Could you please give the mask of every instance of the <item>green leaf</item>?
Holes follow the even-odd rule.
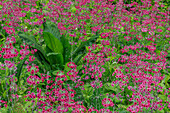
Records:
[[[7,90],[3,93],[3,97],[6,98],[7,94]]]
[[[54,53],[53,52],[48,46],[45,46],[46,54],[50,53]]]
[[[35,52],[34,56],[35,55],[38,59],[42,64],[42,61],[47,62],[49,64],[48,60],[47,59],[46,53],[45,52],[41,46],[42,45],[37,44],[36,40],[35,40],[34,36],[27,33],[24,33],[20,32],[17,34],[21,37],[20,38],[24,39],[28,42],[30,42],[30,46],[31,46],[37,49],[39,51]]]
[[[17,66],[17,72],[16,70],[17,74],[16,72],[17,81],[16,83],[18,86],[18,82],[20,81],[20,78],[24,64],[27,58],[25,57]]]
[[[63,54],[64,60],[64,64],[67,62],[69,62],[69,59],[71,55],[71,46],[68,39],[64,36],[61,37],[61,42],[63,46],[64,51]]]
[[[118,104],[119,109],[120,108],[127,109],[128,107],[128,106],[120,104]],[[122,113],[123,113],[123,112],[122,111]],[[125,113],[126,113],[126,112],[125,111]]]
[[[60,53],[63,54],[63,46],[59,39],[55,38],[51,33],[47,32],[43,32],[43,36],[46,44],[52,51],[56,53]]]
[[[1,108],[1,109],[0,113],[8,113],[9,106],[8,108],[8,105],[6,109],[6,107]]]
[[[40,45],[37,43],[35,38],[34,35],[29,35],[31,34],[19,32],[18,34],[21,38],[26,40],[26,41],[30,42],[30,46],[31,46],[37,49],[38,50],[45,56],[45,53],[41,46],[42,45]]]
[[[87,74],[83,74],[81,77],[81,79],[85,77],[86,75]]]
[[[5,80],[1,80],[1,85],[0,83],[1,89],[2,92],[0,93],[3,93],[5,89],[4,90],[5,86],[4,88]]]
[[[51,73],[56,76],[57,72],[61,71],[60,70],[56,70]]]
[[[167,113],[162,109],[161,111],[157,110],[156,113]]]
[[[34,53],[34,56],[40,61],[38,62],[42,62],[40,63],[44,65],[48,65],[50,66],[49,67],[45,69],[47,70],[51,68],[52,67],[48,64],[50,64],[50,63],[46,55],[45,56],[39,51],[38,51]]]
[[[11,87],[7,88],[8,89],[4,91],[2,96],[5,98],[7,97],[7,92],[8,92],[10,88]],[[8,96],[9,96],[9,95],[8,94]]]
[[[26,87],[22,87],[23,90],[19,90],[19,94],[24,94],[25,91],[26,93],[27,88]]]
[[[1,31],[0,34],[3,38],[2,37],[1,41],[5,39],[5,37]]]
[[[127,87],[127,85],[124,89],[127,96],[128,95],[131,97],[133,95],[133,91],[129,90]]]
[[[163,95],[158,95],[158,97],[164,101],[168,100],[167,99],[167,96]]]
[[[47,55],[51,64],[60,64],[58,65],[63,66],[64,61],[63,60],[63,55],[60,53],[48,53]]]
[[[77,56],[80,51],[84,51],[86,46],[90,46],[92,42],[95,42],[99,36],[98,34],[97,36],[93,36],[93,37],[86,41],[81,43],[79,47],[75,49],[72,53],[73,58]]]
[[[59,31],[58,26],[56,24],[51,22],[52,21],[46,21],[48,22],[44,22],[43,25],[44,29],[42,30],[45,32],[49,32],[50,33],[55,37],[61,41],[61,35]]]
[[[78,66],[77,67],[77,71],[78,71],[84,66],[80,65]]]
[[[114,91],[115,92],[116,92],[116,88],[112,86],[111,87],[111,83],[105,83],[104,86],[105,89]]]
[[[165,85],[169,87],[168,80],[170,80],[170,74],[165,76],[165,82],[164,80],[165,84]]]
[[[28,88],[24,87],[23,83],[24,85],[24,80],[22,80],[24,79],[20,80],[20,84],[21,90],[18,90],[19,95],[20,94],[23,94],[27,89]]]
[[[71,71],[70,70],[70,68],[66,65],[70,62],[68,62],[65,64],[64,71],[65,72]]]
[[[76,9],[74,5],[71,5],[71,9],[70,7],[72,13],[75,13],[77,9]]]
[[[85,54],[80,54],[74,58],[73,61],[74,63],[75,61],[76,66]]]
[[[93,86],[92,88],[90,84],[86,84],[85,86],[84,84],[84,90],[81,90],[83,94],[86,98],[90,98],[93,94],[94,90]]]
[[[61,53],[48,53],[47,55],[48,57],[53,55],[57,55]]]
[[[28,110],[29,112],[31,109],[31,107],[28,107],[32,105],[32,102],[31,101],[27,101],[27,102],[24,106],[24,108]]]

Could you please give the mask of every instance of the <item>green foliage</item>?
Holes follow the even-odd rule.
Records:
[[[17,65],[17,73],[16,73],[16,77],[17,77],[17,85],[19,85],[20,86],[20,82],[19,82],[20,81],[20,76],[21,76],[22,70],[26,60],[27,58],[26,56],[24,59]],[[19,83],[19,84],[18,84]]]
[[[64,54],[63,53],[63,46],[59,39],[55,38],[51,33],[47,32],[43,32],[43,37],[45,41],[47,47],[48,46],[53,52],[58,53]]]
[[[84,42],[80,42],[82,43],[72,52],[72,57],[75,58],[79,53],[80,55],[80,51],[81,53],[84,49],[85,51],[86,46],[89,46],[93,44],[91,43],[94,43],[97,39],[99,36],[98,34],[97,34],[93,36],[88,40]]]
[[[63,66],[64,61],[63,56],[63,46],[59,39],[55,38],[51,33],[47,32],[43,32],[43,36],[45,40],[46,46],[46,50],[47,56],[50,62],[50,64],[60,64],[58,65]]]
[[[39,45],[36,41],[34,36],[29,34],[30,33],[25,33],[19,32],[18,34],[20,37],[21,38],[27,41],[29,45],[37,49],[37,51],[34,55],[36,58],[37,56],[37,58],[41,63],[45,65],[46,70],[49,70],[50,69],[50,65],[48,64],[50,64],[47,58],[47,56],[44,50],[41,46],[42,45]]]
[[[0,113],[8,113],[9,109],[9,107],[5,108],[4,106],[3,109],[2,107]]]
[[[84,98],[85,98],[85,102],[88,103],[91,101],[89,100],[91,96],[92,96],[94,91],[93,86],[92,88],[90,84],[86,84],[85,86],[84,84],[84,90],[81,90],[82,93]]]
[[[105,92],[112,91],[115,95],[117,91],[117,88],[114,87],[110,84],[112,83],[105,83],[104,86]]]
[[[25,113],[26,112],[23,105],[21,103],[17,102],[18,103],[14,103],[13,112],[16,113]]]
[[[71,52],[71,46],[69,42],[68,38],[66,38],[66,37],[62,35],[61,40],[60,40],[63,46],[64,52],[63,51],[64,64],[67,62],[71,61],[69,60]]]
[[[43,32],[47,32],[52,34],[53,36],[61,41],[62,38],[60,37],[62,37],[56,24],[53,23],[49,21],[47,21],[43,23]]]
[[[32,26],[27,23],[20,23],[20,26],[30,29],[34,28],[33,33],[37,32],[39,28],[43,28],[43,38],[40,43],[41,34],[33,36],[31,32],[16,32],[19,36],[14,46],[19,51],[21,39],[23,39],[30,46],[38,50],[34,55],[37,59],[32,63],[40,63],[40,72],[36,74],[39,75],[45,70],[51,73],[48,75],[54,75],[49,79],[55,80],[57,72],[63,71],[68,80],[63,83],[62,88],[68,88],[67,84],[72,84],[73,86],[78,83],[71,80],[69,76],[68,77],[66,73],[72,69],[66,65],[72,60],[77,66],[78,76],[81,76],[80,80],[85,81],[85,85],[77,88],[73,88],[77,92],[73,100],[77,101],[82,99],[86,107],[96,107],[99,111],[99,109],[104,108],[101,102],[103,98],[109,98],[110,94],[120,94],[124,96],[119,99],[115,96],[110,99],[115,103],[114,107],[107,107],[112,111],[118,111],[121,113],[127,113],[127,108],[134,103],[127,100],[132,97],[133,91],[128,89],[127,86],[123,86],[124,90],[123,92],[119,87],[119,84],[115,84],[113,88],[112,81],[119,80],[115,76],[111,76],[115,69],[121,66],[125,67],[124,66],[125,63],[117,63],[117,61],[121,56],[125,54],[129,56],[137,53],[133,50],[129,49],[129,51],[122,54],[120,51],[126,44],[128,46],[138,42],[144,46],[152,44],[150,43],[157,43],[155,53],[159,55],[162,49],[166,46],[168,46],[169,41],[168,37],[164,39],[165,33],[168,34],[167,28],[159,26],[160,25],[156,26],[155,33],[157,35],[161,34],[160,39],[156,36],[157,40],[155,42],[146,40],[144,39],[149,36],[148,32],[144,32],[138,31],[133,27],[131,26],[138,22],[142,23],[144,18],[151,17],[145,13],[142,18],[141,16],[141,21],[137,21],[134,17],[138,18],[136,14],[131,15],[120,15],[115,12],[111,13],[115,13],[118,18],[126,18],[126,16],[132,21],[123,27],[121,26],[120,29],[110,29],[104,28],[107,23],[104,24],[100,32],[116,33],[111,37],[107,37],[106,39],[102,39],[99,35],[99,30],[93,37],[91,31],[92,31],[91,27],[97,26],[90,23],[94,20],[91,18],[84,21],[88,24],[84,27],[88,36],[84,37],[88,40],[84,42],[79,40],[77,45],[71,45],[69,42],[69,34],[61,35],[58,28],[57,24],[48,20],[40,26],[38,25]],[[88,47],[95,43],[99,46],[111,48],[115,45],[116,49],[114,51],[117,54],[116,57],[111,56],[107,56],[107,58],[110,58],[110,61],[106,62],[101,66],[106,70],[102,74],[102,78],[98,78],[103,84],[102,88],[94,89],[90,84],[92,80],[83,80],[87,74],[82,74],[81,69],[82,71],[84,61],[83,60],[84,56],[89,52]],[[17,65],[16,75],[17,79],[17,85],[22,89],[15,92],[19,95],[26,95],[28,90],[25,85],[26,83],[26,78],[31,74],[24,69],[24,62],[29,58],[25,56],[25,59],[21,60]],[[14,92],[9,91],[9,78],[6,77],[12,73],[6,66],[5,70],[0,70],[0,94],[3,100],[7,100],[7,94],[11,96]],[[152,91],[149,93],[156,93],[156,96],[163,100],[163,105],[168,105],[164,102],[168,100],[167,96],[168,93],[164,94],[166,89],[170,88],[170,74],[166,71],[170,69],[163,69],[160,73],[165,75],[165,77],[158,85],[164,88],[159,93]],[[26,102],[19,101],[14,103],[14,105],[12,113],[25,113],[27,108],[29,113],[37,111],[31,109],[33,105],[31,101],[26,101],[23,97],[22,100]],[[49,1],[44,1],[40,0],[35,2],[35,8],[38,10],[42,10],[44,14],[48,12],[48,5]],[[128,32],[136,32],[142,35],[143,39],[139,41],[133,34],[127,34],[134,39],[128,41],[124,40],[125,33],[121,33],[127,31],[129,24],[131,28]],[[0,45],[5,43],[6,39],[9,35],[1,25],[0,27]],[[159,11],[164,13],[167,9],[170,3],[165,0],[158,3],[159,5],[164,4],[164,7],[158,7]],[[43,93],[47,91],[45,87],[47,84],[45,79],[45,82],[37,85],[36,88],[41,87]],[[26,15],[27,16],[18,18],[22,21],[28,19],[33,16],[29,11]],[[10,107],[2,107],[0,113],[10,113],[9,109]],[[81,33],[77,33],[82,28],[77,28],[79,29],[73,30],[79,36],[73,38],[73,41],[76,42]],[[73,3],[70,8],[71,12],[74,13],[80,9],[75,8],[75,4]],[[109,40],[112,45],[103,45],[99,42],[103,40]],[[159,111],[159,110],[154,111],[155,113],[158,112],[162,113],[169,112],[168,106],[166,106],[163,110]],[[128,86],[135,87],[134,82],[131,77],[129,81]],[[89,5],[88,9],[92,10],[94,7],[95,1],[92,1]],[[91,52],[98,53],[102,48],[98,48]],[[3,18],[9,19],[9,15],[4,13]],[[123,0],[124,3],[129,4],[132,2],[129,0]],[[8,22],[8,20],[0,21],[0,25]],[[38,22],[41,19],[37,18],[30,21]],[[0,57],[0,63],[4,63],[5,59]],[[141,50],[149,53],[151,51],[142,48]],[[115,0],[111,3],[115,4],[119,2],[119,0]],[[135,0],[140,4],[145,4],[140,0]],[[167,61],[170,57],[170,53],[168,49]],[[152,6],[144,9],[148,10],[152,10]],[[163,30],[161,33],[157,31],[158,28]],[[125,9],[129,10],[136,6],[133,6]],[[86,12],[90,14],[87,9],[86,11],[81,11],[81,13]],[[112,21],[118,21],[116,16]],[[151,0],[151,4],[154,5],[155,1]],[[24,0],[23,2],[29,3],[29,0]],[[25,5],[20,5],[21,9],[25,7]],[[145,113],[150,111],[144,108]],[[42,2],[47,6],[42,7]],[[70,107],[68,112],[73,112]],[[155,61],[145,60],[152,63]],[[156,25],[158,20],[154,19]],[[122,72],[126,74],[123,67]],[[0,5],[0,9],[2,9],[3,5]],[[60,22],[60,17],[56,22]],[[31,85],[31,90],[35,91]],[[37,98],[33,100],[37,103]],[[51,19],[51,17],[47,17],[46,19]],[[156,14],[160,16],[164,16],[160,14]],[[167,22],[163,22],[164,26]],[[80,89],[84,86],[84,90]],[[13,59],[16,60],[19,56]],[[77,97],[82,97],[78,100]],[[114,9],[118,8],[116,5]],[[11,104],[9,101],[8,106]],[[51,4],[49,7],[53,7]],[[102,13],[102,10],[98,11]],[[39,14],[36,11],[35,14]],[[94,62],[93,64],[98,65]],[[149,24],[149,29],[151,26]],[[108,54],[112,54],[113,50],[112,52]],[[104,53],[106,58],[106,53]],[[154,74],[151,72],[152,76]],[[60,102],[55,102],[58,104]],[[96,83],[97,85],[100,83]]]

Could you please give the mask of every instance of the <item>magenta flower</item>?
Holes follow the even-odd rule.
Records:
[[[148,49],[151,51],[155,51],[156,49],[156,47],[152,46],[148,46]]]
[[[101,38],[105,38],[109,36],[108,33],[101,33],[100,37],[101,35]]]
[[[114,105],[114,104],[110,98],[104,98],[102,101],[102,105],[105,107],[109,107],[109,106],[113,107]]]
[[[170,27],[168,27],[167,30],[170,31]]]
[[[71,68],[76,68],[76,64],[74,62],[70,62],[66,65]]]
[[[163,30],[159,28],[157,30],[158,32],[162,32]]]
[[[146,28],[142,28],[141,31],[143,32],[147,32],[149,30]]]

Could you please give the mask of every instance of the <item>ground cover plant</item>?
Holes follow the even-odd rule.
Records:
[[[169,21],[170,5],[168,1],[164,0],[138,0],[134,1],[126,0],[1,0],[0,3],[0,90],[0,113],[169,113],[170,111],[170,29]]]

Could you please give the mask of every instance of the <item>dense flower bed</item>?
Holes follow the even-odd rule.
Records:
[[[170,62],[170,37],[169,33],[170,29],[169,20],[169,2],[157,0],[153,1],[149,0],[139,0],[136,2],[119,0],[1,0],[0,3],[0,77],[0,113],[92,113],[124,113],[128,112],[137,113],[166,113],[170,112],[170,76],[169,72]]]

